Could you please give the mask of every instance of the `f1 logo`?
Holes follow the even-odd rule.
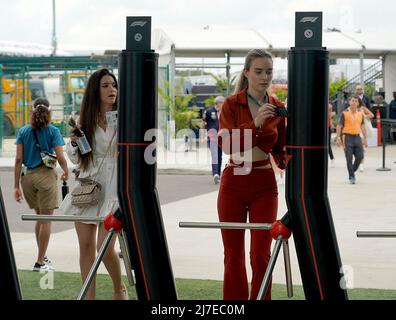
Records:
[[[147,22],[148,21],[135,21],[131,23],[130,26],[131,27],[140,26],[138,27],[143,27]]]
[[[317,17],[304,17],[298,22],[302,23],[309,22],[313,23],[319,18]]]

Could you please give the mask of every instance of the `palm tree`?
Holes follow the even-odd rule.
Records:
[[[218,75],[211,74],[212,77],[216,80],[217,92],[218,92],[225,96],[227,95],[227,87],[229,90],[228,92],[233,92],[235,85],[234,81],[235,81],[236,76],[235,75],[231,77],[230,81],[228,84],[228,79],[221,76],[216,76]]]
[[[174,101],[167,92],[169,92],[169,83],[167,80],[164,85],[165,88],[159,88],[158,91],[161,98],[165,101],[168,108],[167,112],[170,116],[175,122],[176,132],[182,129],[187,129],[191,128],[192,124],[192,119],[197,118],[199,114],[199,108],[195,106],[191,107],[188,106],[190,101],[194,98],[194,95],[179,95],[175,96]]]

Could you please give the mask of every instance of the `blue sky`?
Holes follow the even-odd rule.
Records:
[[[243,1],[223,0],[202,0],[198,1],[178,0],[105,0],[56,0],[57,22],[57,35],[59,47],[78,45],[85,46],[115,48],[123,48],[125,41],[125,16],[146,15],[152,16],[152,28],[176,28],[191,27],[202,28],[207,25],[212,26],[239,26],[264,30],[288,32],[294,29],[294,11],[323,11],[324,17],[324,27],[336,27],[341,28],[346,32],[353,32],[359,28],[364,32],[378,32],[396,29],[395,17],[396,9],[396,2],[384,0],[371,1],[365,0],[303,0],[299,1],[287,0],[247,0]],[[50,45],[52,29],[52,0],[0,0],[2,15],[0,22],[0,41],[30,42]]]

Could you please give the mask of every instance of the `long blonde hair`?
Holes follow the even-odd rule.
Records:
[[[235,87],[234,94],[248,87],[248,81],[246,77],[244,75],[244,70],[249,70],[251,65],[252,61],[257,58],[267,58],[271,60],[272,62],[273,58],[272,55],[268,51],[261,49],[253,49],[248,52],[248,53],[245,59],[244,67],[239,76],[238,79],[237,83]]]

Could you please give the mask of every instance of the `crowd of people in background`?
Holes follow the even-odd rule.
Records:
[[[344,97],[343,109],[341,113],[337,115],[338,119],[337,123],[337,144],[343,147],[345,153],[350,183],[355,185],[356,181],[355,172],[359,169],[360,173],[364,171],[364,147],[368,147],[367,138],[371,138],[373,134],[373,120],[376,116],[374,113],[379,112],[381,118],[396,119],[396,92],[392,92],[394,98],[388,105],[381,93],[377,92],[370,98],[364,91],[364,85],[356,85],[355,90],[350,96],[345,92]],[[356,122],[355,109],[351,104],[351,99],[353,104],[357,103],[356,111],[359,118],[359,123]],[[390,132],[388,139],[395,140],[396,138],[395,133]],[[351,118],[355,121],[353,130],[351,128]],[[352,155],[356,158],[352,166]],[[383,132],[382,135],[387,135],[387,132]],[[354,114],[352,118],[347,115]],[[352,138],[356,134],[359,136]]]
[[[373,111],[373,106],[381,105],[387,112],[386,116],[390,119],[396,119],[396,92],[393,92],[393,98],[388,105],[382,94],[377,92],[370,98],[364,91],[364,86],[359,84],[355,86],[354,92],[350,93],[345,92],[341,104],[341,112],[337,112],[337,108],[333,104],[337,101],[329,101],[328,106],[328,151],[331,167],[335,166],[335,159],[332,147],[332,143],[337,142],[336,132],[336,128],[339,123],[344,111],[350,109],[350,99],[353,95],[361,101],[358,105],[357,111],[363,114],[363,125],[366,130],[367,139],[371,138],[373,134],[373,128],[375,115]],[[212,164],[212,174],[215,184],[219,184],[221,173],[222,157],[222,153],[215,141],[213,132],[218,131],[219,123],[219,115],[221,111],[221,105],[217,101],[214,106],[209,106],[203,113],[202,124],[201,128],[205,128],[208,132],[207,136],[208,146],[211,154]],[[274,170],[278,184],[284,183],[284,170],[279,169],[272,160],[272,166]],[[364,147],[362,153],[362,157],[359,162],[360,164],[358,168],[359,172],[364,172]],[[396,132],[392,132],[390,137],[396,140]],[[215,99],[220,99],[224,102],[224,97],[219,96]],[[358,135],[363,138],[362,129]],[[287,96],[284,102],[287,109]],[[276,98],[276,93],[271,94]],[[346,151],[345,145],[342,145]]]

